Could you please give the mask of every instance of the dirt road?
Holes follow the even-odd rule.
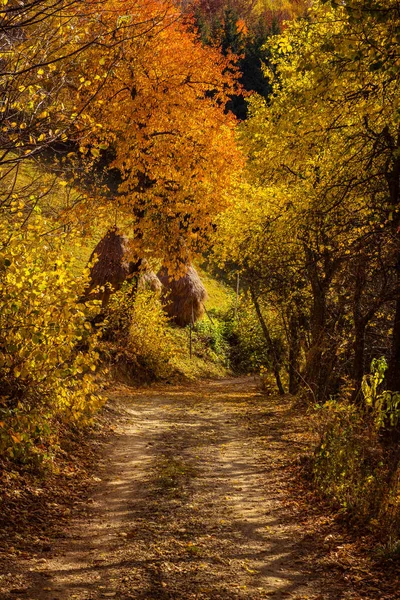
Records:
[[[288,401],[270,400],[259,393],[254,382],[248,379],[196,383],[189,387],[163,386],[135,391],[121,389],[114,394],[113,405],[117,413],[118,429],[98,469],[96,489],[80,517],[73,519],[64,539],[54,539],[44,557],[26,560],[24,573],[12,574],[14,589],[5,575],[2,584],[9,586],[0,598],[27,600],[95,600],[103,598],[146,600],[202,600],[321,599],[359,598],[343,580],[334,582],[328,567],[323,569],[317,560],[318,548],[312,530],[307,529],[307,521],[288,491],[291,481],[288,467],[302,450],[297,419],[288,417]]]

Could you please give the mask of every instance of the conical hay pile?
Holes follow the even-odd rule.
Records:
[[[164,287],[163,295],[165,311],[172,320],[178,325],[183,327],[191,323],[195,323],[204,313],[204,303],[207,298],[207,292],[197,272],[193,266],[189,266],[185,275],[177,280],[171,279],[166,268],[157,275]]]
[[[141,272],[138,282],[138,289],[150,290],[157,294],[161,294],[162,287],[162,283],[154,272],[150,270],[145,270],[147,271]]]
[[[129,250],[128,239],[125,235],[118,233],[118,229],[114,228],[109,230],[95,248],[90,258],[90,263],[97,259],[90,272],[90,284],[87,290],[86,296],[102,300],[104,307],[107,303],[110,295],[113,291],[119,290],[125,280],[137,271],[137,264],[129,261]],[[92,290],[100,286],[105,286],[105,290],[92,295]]]

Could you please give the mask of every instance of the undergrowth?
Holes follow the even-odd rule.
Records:
[[[102,404],[95,378],[99,357],[96,350],[97,336],[88,321],[98,308],[92,303],[85,305],[78,302],[86,282],[87,272],[77,279],[72,273],[73,258],[66,252],[63,236],[52,237],[46,234],[52,225],[39,214],[24,227],[24,206],[16,203],[17,214],[8,222],[7,215],[13,211],[13,205],[2,218],[0,230],[0,457],[26,468],[40,468],[51,465],[58,442],[59,431],[66,425],[77,427],[88,425],[93,414]],[[22,224],[16,228],[17,218]]]
[[[390,424],[391,419],[382,417],[382,411],[387,411],[381,403],[370,404],[364,396],[363,401],[356,404],[346,397],[330,401],[318,409],[318,418],[321,430],[321,441],[316,450],[313,462],[313,476],[315,484],[325,498],[332,502],[351,522],[365,528],[381,540],[380,550],[384,549],[385,554],[396,553],[400,550],[400,454],[398,440],[398,429]],[[374,378],[373,372],[366,380]]]
[[[218,377],[233,373],[258,372],[269,364],[269,357],[256,314],[247,297],[242,295],[237,308],[232,292],[202,272],[202,277],[209,295],[208,308],[203,318],[191,327],[179,328],[169,321],[163,310],[160,298],[150,290],[133,290],[130,283],[123,284],[121,290],[112,295],[106,314],[105,339],[101,346],[103,355],[108,361],[115,376],[129,383],[176,378]],[[211,302],[211,295],[215,291],[216,296]]]
[[[190,327],[180,328],[173,325],[165,314],[159,297],[153,291],[140,289],[134,295],[129,284],[125,284],[120,291],[112,295],[107,311],[105,329],[105,340],[101,345],[102,354],[108,361],[115,376],[128,382],[163,380],[182,377],[191,379],[202,376],[216,377],[225,375],[227,371],[226,343],[222,335],[223,325],[217,321],[208,323],[204,321],[196,324],[190,332]]]

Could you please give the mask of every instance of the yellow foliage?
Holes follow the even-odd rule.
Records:
[[[192,356],[190,356],[190,327],[183,328],[174,326],[164,312],[159,297],[149,290],[139,289],[134,300],[130,289],[127,285],[111,297],[107,310],[107,322],[104,336],[106,340],[101,345],[105,355],[111,356],[111,363],[116,365],[117,373],[137,381],[144,378],[147,382],[153,379],[163,379],[177,376],[192,379],[202,376],[220,376],[226,374],[226,359],[223,348],[215,348],[216,342],[221,336],[217,329],[219,325],[217,321],[210,325],[213,336],[207,330],[208,323],[199,322],[192,333]]]
[[[163,310],[159,297],[151,291],[147,290],[139,290],[135,298],[132,311],[129,330],[128,345],[129,352],[133,354],[139,360],[144,360],[146,364],[153,372],[157,378],[167,377],[173,372],[172,361],[177,352],[177,346],[172,331],[168,326],[169,320]]]
[[[1,383],[0,415],[3,425],[0,435],[0,448],[11,456],[22,453],[21,444],[27,451],[43,444],[43,437],[50,435],[50,424],[59,421],[78,423],[87,423],[94,410],[101,404],[94,376],[99,357],[94,348],[96,339],[88,319],[97,308],[80,304],[79,299],[87,277],[75,278],[72,273],[72,258],[66,254],[63,248],[63,237],[47,235],[49,224],[40,215],[26,227],[12,228],[4,217],[0,222],[0,376]]]
[[[191,256],[202,251],[212,228],[214,215],[226,205],[225,192],[229,186],[234,164],[239,166],[240,158],[234,138],[235,118],[224,111],[226,100],[237,89],[235,66],[215,48],[204,48],[187,25],[175,3],[170,0],[107,0],[101,3],[94,0],[51,3],[44,0],[31,8],[28,19],[23,5],[13,8],[11,20],[4,14],[3,33],[7,42],[1,52],[3,101],[0,107],[2,137],[6,151],[0,160],[0,167],[17,177],[21,161],[45,156],[46,168],[64,171],[65,181],[72,182],[83,192],[80,198],[71,198],[63,214],[75,225],[89,227],[103,210],[102,219],[109,226],[114,219],[116,206],[133,234],[139,256],[148,252],[168,262],[190,261]],[[18,42],[14,39],[14,31],[19,31]],[[22,147],[11,155],[9,150]]]

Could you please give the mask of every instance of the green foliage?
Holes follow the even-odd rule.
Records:
[[[79,304],[79,299],[86,281],[86,274],[79,279],[72,275],[72,258],[64,252],[63,236],[53,237],[47,234],[49,224],[39,215],[26,226],[17,227],[17,215],[14,226],[8,224],[4,217],[0,225],[0,383],[0,451],[12,459],[29,462],[33,456],[44,456],[46,449],[57,437],[57,423],[85,424],[101,403],[94,378],[98,357],[95,347],[97,337],[88,320],[96,311],[96,306]]]
[[[372,409],[377,427],[379,428],[384,426],[397,427],[400,417],[400,392],[392,392],[388,390],[378,391],[384,379],[388,366],[385,358],[372,359],[371,368],[371,373],[364,376],[362,382],[362,392],[366,405]]]
[[[362,383],[362,391],[365,401],[368,406],[374,407],[378,397],[378,389],[381,383],[383,382],[388,365],[384,356],[378,359],[373,359],[371,366],[371,374],[364,376]]]
[[[228,365],[227,344],[225,337],[225,324],[215,319],[211,322],[207,319],[196,324],[192,332],[192,357],[190,357],[190,328],[180,328],[171,324],[163,309],[160,299],[154,292],[140,289],[132,294],[132,284],[125,284],[120,291],[112,295],[107,311],[105,333],[107,340],[102,345],[103,351],[109,355],[118,372],[122,371],[132,380],[155,380],[181,376],[191,378],[202,375],[213,376],[224,374]]]
[[[322,494],[340,508],[345,514],[359,522],[368,525],[374,533],[378,534],[385,540],[390,538],[394,539],[400,535],[400,466],[394,452],[385,446],[379,433],[373,416],[367,416],[364,409],[342,400],[336,401],[331,400],[319,409],[319,416],[322,427],[322,436],[321,441],[315,453],[313,468],[314,481]]]
[[[366,519],[379,510],[380,500],[378,492],[382,485],[384,478],[381,473],[382,461],[382,453],[376,453],[376,432],[371,423],[367,424],[364,416],[356,406],[342,402],[330,401],[321,409],[324,422],[324,428],[322,440],[317,450],[314,465],[314,474],[316,482],[325,495],[336,501],[344,510],[352,512],[362,519]]]
[[[180,330],[174,329],[174,334],[177,340],[181,339],[181,344],[173,360],[175,368],[175,375],[178,379],[193,380],[201,378],[216,378],[229,375],[230,373],[223,357],[219,357],[216,361],[209,352],[205,351],[203,347],[194,341],[192,351],[192,355],[190,358],[189,343],[189,330]]]
[[[203,271],[201,271],[201,278],[207,289],[208,295],[207,305],[208,313],[202,320],[195,324],[192,337],[194,354],[199,357],[209,359],[217,364],[221,364],[237,373],[258,373],[261,367],[270,366],[270,361],[266,344],[259,321],[250,297],[247,293],[242,293],[239,298],[237,308],[235,292]],[[272,311],[266,309],[265,314],[268,323],[273,325],[271,329],[278,354],[282,354],[279,327]]]
[[[342,399],[328,402],[320,409],[322,426],[322,440],[315,453],[314,468],[315,482],[325,496],[339,504],[343,511],[359,521],[367,524],[385,540],[386,546],[390,545],[393,549],[397,548],[396,542],[400,535],[400,464],[397,450],[395,445],[388,443],[388,433],[397,426],[399,419],[399,400],[400,394],[381,389],[387,369],[387,363],[384,357],[373,359],[371,366],[371,373],[364,376],[362,386],[363,404],[354,404]]]
[[[234,371],[241,373],[259,373],[262,368],[270,366],[270,358],[262,329],[253,305],[250,298],[247,294],[241,294],[236,316],[232,309],[229,314],[230,324],[230,335],[229,339],[231,347],[230,351],[231,365]],[[276,322],[271,311],[265,311],[265,316],[268,322],[274,323],[273,334],[274,342],[277,348],[281,345],[279,341],[280,335]]]
[[[204,319],[195,324],[193,334],[193,338],[194,350],[197,356],[207,358],[216,363],[220,362],[226,366],[229,366],[229,336],[230,330],[229,323],[220,319],[215,313],[212,317],[212,322],[208,319]]]

